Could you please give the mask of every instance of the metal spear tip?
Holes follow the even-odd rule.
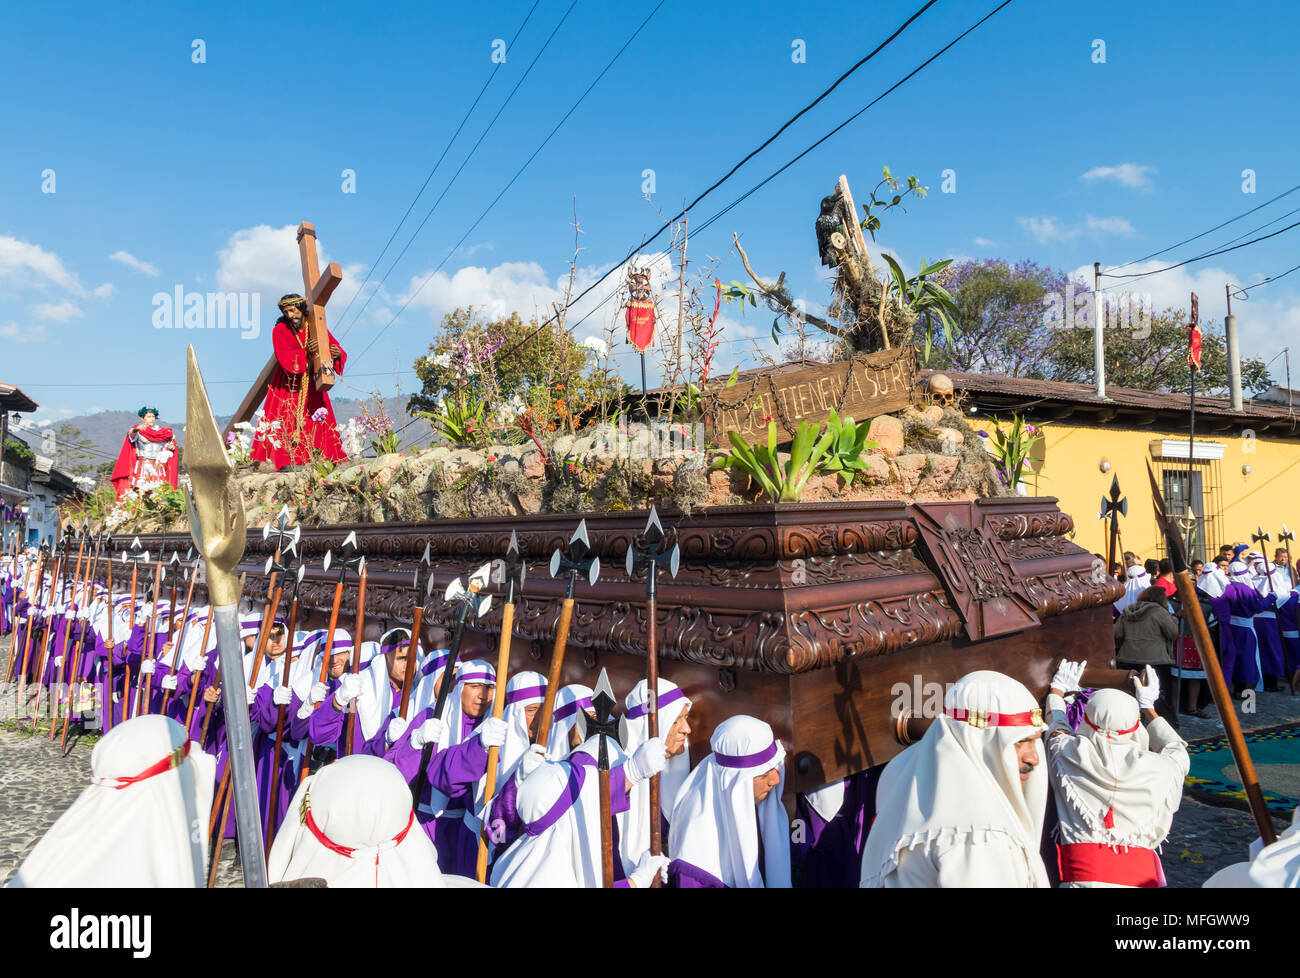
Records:
[[[300,564],[296,573],[296,583],[300,585],[305,575],[306,566],[305,562]]]
[[[173,550],[171,558],[168,562],[171,565],[176,565],[181,563],[181,558],[178,551]]]
[[[517,556],[519,553],[519,549],[516,531],[512,530],[510,540],[507,549],[507,556],[513,555]]]
[[[470,591],[476,593],[482,590],[490,583],[491,569],[491,561],[481,566],[470,575],[468,583],[468,587]]]
[[[597,715],[597,719],[603,722],[607,721],[612,713],[616,703],[612,688],[606,671],[603,667],[594,689],[591,704]]]
[[[431,565],[431,544],[427,542],[421,558],[419,562],[427,567]]]
[[[130,548],[132,550],[140,550],[142,546],[140,539],[137,534],[132,541]]]
[[[282,530],[287,527],[290,521],[290,515],[286,504],[283,504],[280,512],[278,513],[275,521]]]
[[[342,546],[344,550],[348,550],[355,551],[358,547],[356,532],[354,529],[345,540]]]
[[[433,575],[430,574],[427,581],[425,589],[425,597],[426,601],[433,594],[434,590],[435,579]]]
[[[657,512],[656,507],[652,505],[643,534],[647,542],[651,544],[657,543],[664,538],[665,534]]]

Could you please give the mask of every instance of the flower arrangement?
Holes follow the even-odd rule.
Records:
[[[1008,430],[1003,430],[1003,426],[994,419],[992,430],[982,429],[978,431],[979,437],[984,440],[986,451],[995,458],[994,470],[1003,486],[1013,489],[1022,482],[1032,450],[1044,436],[1042,427],[1026,423],[1022,415],[1013,415]]]

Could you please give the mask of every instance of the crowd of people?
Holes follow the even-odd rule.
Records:
[[[1123,660],[1141,668],[1132,691],[1079,689],[1084,662],[1061,661],[1044,708],[1022,683],[995,672],[972,672],[953,685],[923,737],[888,764],[797,796],[793,820],[785,805],[785,746],[762,718],[733,715],[714,726],[708,753],[691,763],[691,697],[667,678],[658,681],[658,736],[650,737],[645,680],[623,692],[619,736],[608,738],[608,795],[596,773],[601,738],[591,732],[593,690],[570,684],[556,691],[549,728],[539,736],[548,681],[537,671],[497,677],[484,636],[468,635],[453,668],[445,630],[425,629],[417,642],[403,627],[362,636],[264,619],[254,606],[241,609],[246,705],[252,727],[259,809],[271,883],[320,878],[330,886],[474,886],[483,848],[488,886],[598,887],[602,884],[602,804],[609,808],[615,887],[960,886],[1159,886],[1165,883],[1158,853],[1179,805],[1188,759],[1185,743],[1159,712],[1164,662],[1156,655],[1178,632],[1129,608],[1142,603],[1169,615],[1135,573],[1115,625]],[[0,559],[0,627],[13,634],[8,673],[33,708],[104,733],[92,753],[92,782],[29,855],[9,886],[204,886],[223,840],[236,837],[224,712],[227,702],[208,608],[116,594],[93,582],[55,582],[30,552]],[[1272,845],[1265,882],[1300,883],[1300,839],[1295,828],[1282,842],[1296,851],[1288,858]],[[1249,683],[1257,651],[1233,643],[1232,667]],[[492,748],[499,755],[494,797],[486,797]],[[1253,863],[1236,868],[1235,882],[1252,882]],[[1234,630],[1244,603],[1219,616]],[[659,810],[651,813],[651,781],[658,778]],[[442,684],[455,684],[435,716]],[[652,853],[655,819],[664,843]]]

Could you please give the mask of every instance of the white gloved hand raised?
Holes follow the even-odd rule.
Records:
[[[288,705],[290,703],[292,694],[289,688],[282,686],[276,686],[273,692],[273,701],[275,705],[280,706]]]
[[[176,690],[178,683],[178,677],[174,674],[169,674],[162,679],[161,686],[164,690]]]
[[[1081,676],[1087,665],[1085,661],[1074,662],[1063,659],[1051,681],[1049,689],[1060,689],[1063,694],[1080,691]]]
[[[1160,686],[1159,677],[1152,666],[1147,665],[1140,676],[1134,678],[1135,692],[1140,709],[1154,709],[1160,694]]]
[[[140,675],[152,675],[155,670],[156,664],[154,660],[144,660],[140,666]]]
[[[635,888],[649,888],[653,883],[655,875],[659,875],[665,885],[667,881],[667,871],[670,861],[666,855],[653,855],[648,852],[643,854],[636,868],[628,877],[629,885]]]
[[[247,704],[250,708],[254,704],[257,694],[257,690],[253,688],[246,688],[246,694]]]
[[[645,742],[637,750],[624,764],[628,784],[636,784],[646,780],[664,769],[667,759],[665,741],[657,736]]]
[[[56,670],[62,666],[63,658],[62,656],[58,656],[53,658],[52,665]]]
[[[495,747],[499,748],[505,743],[508,727],[503,719],[489,717],[481,722],[478,727],[478,733],[483,746],[488,748]]]
[[[422,749],[427,744],[432,743],[437,744],[445,741],[446,723],[437,717],[429,717],[413,733],[411,739],[411,746],[417,749]]]
[[[313,684],[309,692],[308,698],[308,702],[313,705],[322,702],[325,698],[327,694],[327,688],[325,684],[317,682]]]
[[[520,762],[519,769],[523,778],[525,778],[538,768],[545,760],[546,748],[534,743],[523,756]]]
[[[389,723],[387,730],[387,740],[390,745],[397,742],[406,732],[408,725],[408,721],[400,716],[392,719]]]
[[[359,695],[362,687],[362,677],[356,674],[346,673],[339,678],[339,686],[335,694],[335,701],[342,710]]]

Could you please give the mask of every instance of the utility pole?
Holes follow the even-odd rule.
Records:
[[[1104,340],[1102,316],[1101,277],[1101,267],[1100,262],[1094,262],[1093,318],[1094,338],[1094,360],[1096,395],[1098,399],[1106,399],[1105,369],[1104,360]]]

